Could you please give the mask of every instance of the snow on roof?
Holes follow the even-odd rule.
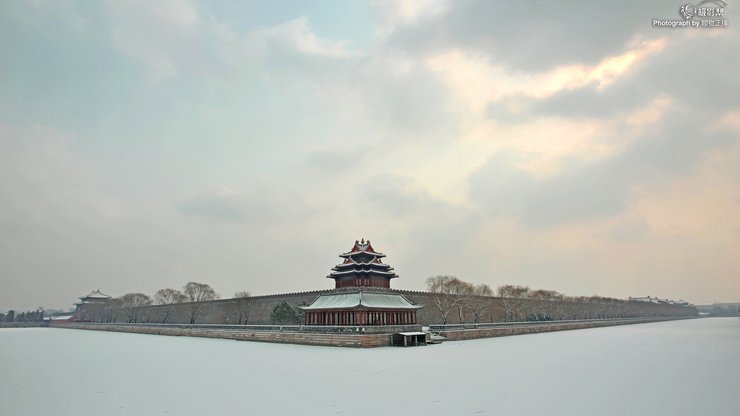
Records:
[[[372,273],[384,275],[389,275],[396,276],[395,273],[388,271],[375,270],[369,269],[370,270],[362,269],[351,269],[349,270],[332,272],[330,276],[335,276],[344,274],[365,273]],[[391,270],[393,269],[388,269]]]
[[[111,296],[103,294],[100,290],[100,289],[93,291],[89,294],[79,298],[81,299],[85,299],[89,298],[94,299],[107,299],[111,298]]]
[[[48,318],[51,320],[68,320],[72,318],[73,318],[74,315],[60,315],[56,316],[52,316]]]
[[[373,255],[379,257],[385,257],[384,253],[376,252],[371,245],[369,240],[365,242],[364,238],[360,241],[356,240],[351,250],[346,253],[340,254],[340,257],[346,257],[357,254],[364,253]]]
[[[334,267],[351,267],[356,265],[359,266],[380,266],[384,268],[389,268],[390,266],[386,264],[382,263],[382,261],[378,258],[374,258],[373,260],[366,262],[361,262],[353,260],[351,257],[347,257],[343,262]]]
[[[353,251],[345,253],[340,254],[340,257],[347,257],[363,253],[366,254],[378,257],[385,257],[385,254],[377,252],[371,252],[363,250],[359,251]]]
[[[325,309],[340,309],[353,308],[361,306],[369,308],[402,309],[420,309],[422,306],[411,304],[404,296],[397,294],[391,294],[369,293],[358,291],[358,292],[335,294],[321,294],[310,306],[301,307],[306,310]]]
[[[334,266],[332,270],[344,272],[356,270],[358,271],[363,270],[390,271],[395,269],[389,265],[380,263],[352,263],[348,264],[344,263]]]

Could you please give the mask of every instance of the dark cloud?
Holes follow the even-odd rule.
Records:
[[[540,102],[530,101],[529,118],[544,115],[560,115],[570,117],[609,117],[639,108],[643,104],[659,96],[667,96],[674,100],[678,106],[691,109],[692,115],[699,124],[706,123],[732,109],[740,106],[740,97],[736,93],[740,88],[740,78],[735,74],[740,68],[740,56],[736,52],[738,41],[737,36],[684,38],[681,33],[667,33],[670,43],[667,50],[646,58],[646,62],[638,64],[636,69],[617,79],[615,83],[600,90],[589,87],[562,92]],[[705,56],[722,57],[721,60],[704,60]]]
[[[670,180],[686,173],[695,165],[705,151],[730,142],[736,138],[730,131],[707,131],[706,126],[697,122],[682,112],[676,111],[666,115],[664,127],[648,134],[623,152],[607,159],[589,163],[570,161],[561,173],[545,179],[537,179],[513,167],[511,158],[500,155],[491,158],[486,165],[471,176],[471,197],[491,216],[507,216],[516,218],[524,224],[533,227],[543,227],[618,214],[625,208],[631,187],[638,184],[657,183]]]
[[[421,24],[404,27],[397,30],[388,41],[411,52],[428,54],[449,48],[471,49],[485,52],[499,63],[529,71],[539,71],[558,65],[573,63],[596,63],[604,57],[623,50],[624,46],[639,33],[652,34],[651,18],[678,18],[677,10],[680,4],[674,0],[643,1],[583,2],[522,1],[512,2],[469,1],[454,1],[449,11]]]

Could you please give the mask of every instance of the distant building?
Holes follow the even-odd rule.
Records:
[[[56,324],[60,324],[73,322],[75,317],[75,315],[71,314],[65,314],[63,315],[56,315],[47,317],[45,320],[52,321]]]
[[[76,308],[73,319],[83,321],[94,320],[94,317],[100,315],[100,311],[106,307],[111,299],[111,296],[104,294],[99,289],[94,291],[93,291],[87,295],[80,297],[80,301],[73,304]]]
[[[99,290],[92,291],[90,294],[80,297],[80,301],[73,304],[79,308],[80,305],[94,303],[106,303],[112,297],[104,294]]]
[[[629,297],[628,299],[629,301],[642,302],[652,303],[659,304],[664,304],[682,306],[691,306],[691,304],[687,302],[682,300],[676,301],[665,299],[661,299],[656,297],[652,297],[648,295],[649,296],[643,297]]]
[[[304,307],[304,325],[354,325],[358,326],[375,325],[414,325],[418,323],[416,313],[422,306],[413,304],[401,294],[390,292],[390,280],[397,277],[392,268],[381,260],[385,255],[374,250],[370,242],[362,240],[356,242],[350,251],[339,255],[344,259],[342,263],[332,268],[332,273],[327,277],[335,280],[335,290],[330,293],[322,294],[309,305]]]

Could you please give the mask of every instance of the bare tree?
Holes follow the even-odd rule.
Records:
[[[105,304],[105,306],[102,311],[102,316],[98,315],[92,320],[99,322],[115,323],[121,310],[122,306],[121,298],[110,298]]]
[[[514,304],[514,299],[512,295],[515,286],[511,285],[504,285],[497,288],[497,293],[501,300],[502,304],[504,308],[504,321],[510,321],[513,316]]]
[[[129,323],[136,323],[140,315],[141,307],[151,305],[152,301],[150,297],[142,293],[127,293],[119,298],[121,307],[126,312]]]
[[[533,320],[551,320],[555,319],[556,309],[555,304],[562,299],[563,295],[556,291],[540,289],[528,292],[528,298],[534,301],[530,312],[533,316]]]
[[[457,301],[453,291],[454,282],[458,280],[455,276],[441,275],[439,276],[430,277],[426,279],[427,290],[434,294],[433,300],[436,307],[439,311],[442,319],[442,324],[446,324],[450,313],[455,308]]]
[[[186,302],[188,299],[182,292],[176,289],[167,288],[158,290],[154,295],[154,303],[158,305],[166,305],[162,308],[163,317],[160,323],[165,323],[175,307],[175,304]]]
[[[515,318],[522,319],[522,315],[526,314],[526,309],[525,298],[530,290],[527,286],[504,285],[498,288],[497,292],[500,297],[505,309],[505,321],[515,320]]]
[[[189,313],[190,311],[190,324],[194,324],[196,321],[206,301],[214,300],[219,298],[219,296],[210,285],[196,282],[188,282],[184,287],[183,292],[190,304]]]
[[[236,308],[235,315],[237,319],[239,325],[246,325],[248,321],[250,312],[250,303],[249,298],[251,297],[251,293],[248,291],[241,291],[234,293]]]
[[[458,315],[458,319],[460,323],[464,323],[465,319],[465,310],[471,305],[475,287],[473,284],[459,279],[455,279],[449,283],[450,287],[450,291],[454,296],[455,300],[454,305]]]
[[[483,315],[487,308],[489,300],[485,298],[493,296],[493,290],[486,284],[480,284],[473,287],[471,299],[469,305],[473,313],[475,323],[479,323]]]

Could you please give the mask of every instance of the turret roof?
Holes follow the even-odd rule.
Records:
[[[418,309],[424,306],[412,304],[404,296],[397,294],[367,293],[362,291],[356,292],[333,294],[321,294],[310,306],[300,307],[305,310],[328,309],[344,309],[361,307],[383,309]]]
[[[364,253],[370,254],[379,258],[381,257],[385,257],[385,254],[375,251],[372,246],[369,240],[366,242],[364,238],[360,241],[355,240],[355,243],[350,251],[346,253],[340,254],[340,257],[345,257],[352,256],[357,254]]]
[[[100,290],[100,289],[93,291],[89,294],[85,296],[78,298],[83,300],[86,299],[107,299],[111,298],[111,296],[103,294]]]

